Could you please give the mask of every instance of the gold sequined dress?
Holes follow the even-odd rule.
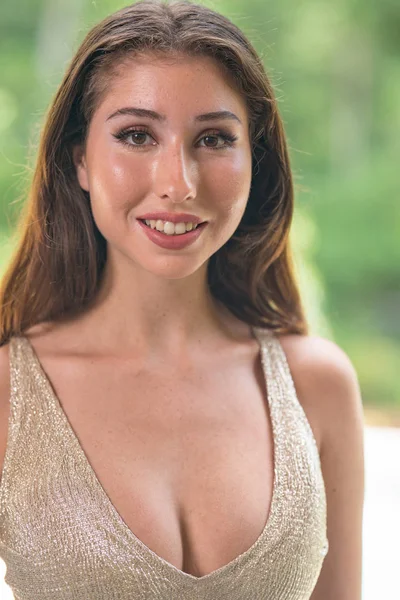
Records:
[[[263,531],[251,547],[228,564],[204,576],[198,577],[185,573],[157,555],[134,535],[115,509],[92,469],[74,432],[28,339],[23,336],[14,336],[10,342],[10,366],[11,390],[8,438],[0,489],[0,555],[7,567],[5,580],[18,600],[309,600],[328,550],[325,491],[317,445],[308,420],[298,400],[286,358],[278,338],[268,330],[253,327],[253,332],[260,345],[273,433],[274,449],[274,485],[270,512]]]

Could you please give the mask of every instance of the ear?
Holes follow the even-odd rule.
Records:
[[[75,166],[77,177],[79,183],[81,188],[85,191],[89,192],[89,182],[88,173],[85,155],[83,145],[74,146],[72,153],[73,155],[73,161]]]

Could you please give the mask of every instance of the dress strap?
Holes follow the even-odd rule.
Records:
[[[298,397],[290,367],[284,350],[277,334],[270,330],[259,328],[253,328],[254,333],[260,341],[262,349],[262,359],[267,379],[271,410],[281,422],[285,423],[286,428],[291,429],[294,420],[303,427],[307,433],[306,437],[311,443],[313,447],[312,452],[317,454],[319,463],[318,445],[311,424],[305,411]]]
[[[278,337],[272,330],[259,327],[253,327],[253,331],[261,346],[261,359],[265,372],[272,402],[283,394],[287,400],[288,396],[297,400],[295,386],[287,359],[286,355]]]
[[[23,352],[23,341],[21,337],[13,336],[9,342],[9,360],[10,394],[9,400],[10,406],[8,424],[7,442],[0,482],[0,517],[6,509],[9,486],[11,465],[14,464],[13,457],[19,442],[21,427],[24,421],[24,386],[26,383],[28,374]]]

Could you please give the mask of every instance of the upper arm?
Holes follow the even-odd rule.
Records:
[[[364,497],[364,420],[361,396],[357,376],[353,366],[346,354],[332,342],[316,337],[299,337],[292,342],[288,339],[285,345],[298,397],[311,421],[318,424],[321,439],[320,456],[327,501],[327,531],[329,550],[324,560],[319,578],[310,600],[357,600],[361,599],[362,575],[362,528]]]
[[[10,385],[9,362],[9,344],[7,343],[0,347],[0,481],[2,471],[7,441],[10,406]]]

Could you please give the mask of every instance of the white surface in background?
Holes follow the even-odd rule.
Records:
[[[400,428],[388,428],[366,427],[365,432],[365,455],[366,471],[363,537],[363,600],[400,600]]]
[[[3,582],[6,570],[6,568],[4,563],[0,558],[0,600],[11,600],[15,599],[9,587]]]
[[[400,429],[392,428],[365,427],[365,458],[366,470],[363,536],[363,600],[400,600]],[[13,596],[3,583],[5,567],[0,558],[0,600],[12,600]]]

